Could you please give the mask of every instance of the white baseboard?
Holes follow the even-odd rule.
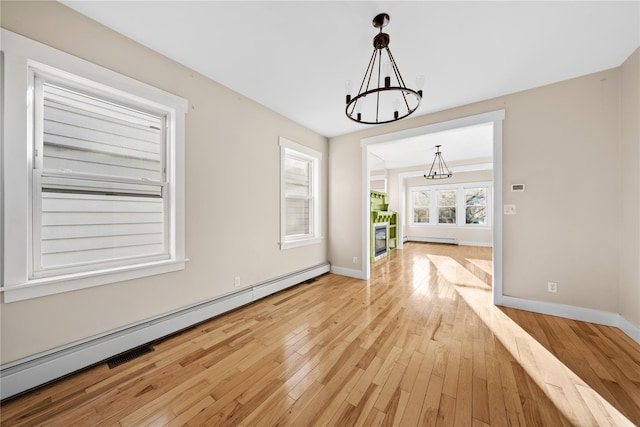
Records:
[[[0,366],[0,399],[5,399],[29,390],[110,358],[124,352],[167,336],[274,293],[330,271],[329,262],[315,266],[248,287],[239,291],[169,313],[98,336],[94,337]]]
[[[328,262],[323,264],[273,279],[263,283],[257,284],[252,287],[253,291],[254,300],[257,300],[308,280],[326,273],[330,272],[331,268]]]
[[[480,242],[464,241],[460,241],[456,238],[427,237],[415,236],[406,236],[403,238],[403,242],[408,242],[437,243],[441,243],[459,245],[466,246],[493,247],[492,242]]]
[[[466,246],[485,247],[493,247],[493,246],[492,242],[474,242],[460,241],[459,240],[458,245],[462,246]]]
[[[619,315],[619,324],[617,327],[621,329],[622,331],[636,342],[640,344],[640,327],[632,323],[623,317]]]
[[[341,267],[331,266],[331,268],[330,272],[336,274],[340,275],[354,278],[358,279],[365,280],[365,276],[363,272],[360,270],[350,269]]]
[[[610,312],[580,307],[566,305],[548,302],[537,301],[507,296],[500,296],[497,304],[503,306],[544,314],[562,317],[574,320],[589,322],[618,328],[635,341],[640,344],[640,328],[625,319],[619,314]]]
[[[415,242],[432,243],[440,243],[451,244],[458,245],[458,238],[434,237],[408,236],[406,236],[405,241]]]

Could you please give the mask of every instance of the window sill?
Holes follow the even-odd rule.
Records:
[[[304,239],[292,241],[280,243],[280,246],[281,250],[311,245],[320,243],[322,241],[322,237],[316,237],[318,238],[314,238]]]
[[[176,271],[183,270],[188,259],[168,260],[149,263],[90,272],[71,274],[30,280],[25,283],[0,287],[0,291],[3,295],[3,302],[8,303],[78,290],[133,279]]]

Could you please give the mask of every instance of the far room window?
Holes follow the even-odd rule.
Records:
[[[458,184],[444,184],[410,187],[407,201],[409,213],[407,219],[409,226],[430,227],[490,228],[491,182],[470,182]]]
[[[479,188],[469,188],[465,189],[465,208],[466,224],[470,224],[485,225],[487,220],[487,187],[481,187]]]
[[[321,153],[309,148],[280,137],[281,153],[281,245],[281,249],[316,243],[320,240],[319,197],[319,178]]]
[[[438,216],[438,222],[441,224],[456,224],[456,196],[457,192],[454,188],[454,190],[437,190]]]
[[[430,215],[430,191],[412,191],[413,203],[413,223],[423,223],[428,224]]]

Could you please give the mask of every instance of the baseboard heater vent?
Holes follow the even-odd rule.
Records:
[[[107,363],[110,369],[112,369],[120,365],[135,359],[149,353],[154,351],[154,348],[149,345],[145,345],[120,354],[108,360]]]
[[[445,244],[458,245],[458,238],[429,237],[407,236],[405,241],[415,242],[434,243],[440,243]]]

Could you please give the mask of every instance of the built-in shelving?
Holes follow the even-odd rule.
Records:
[[[370,226],[371,260],[375,262],[375,224],[386,223],[387,225],[387,254],[397,248],[397,212],[389,210],[388,197],[386,193],[375,191],[370,191],[370,203],[371,219]]]

